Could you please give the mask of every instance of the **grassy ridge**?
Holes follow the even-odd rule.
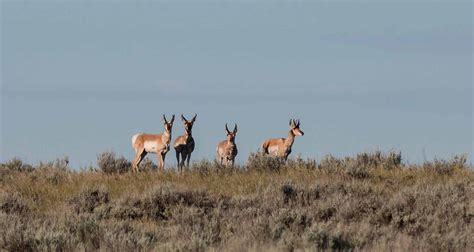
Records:
[[[284,250],[306,249],[317,250],[353,249],[358,250],[405,250],[409,249],[448,250],[474,250],[472,234],[474,230],[474,171],[466,165],[465,157],[456,157],[449,161],[437,160],[418,165],[404,165],[398,153],[383,154],[376,152],[340,159],[329,156],[320,161],[293,159],[284,164],[280,159],[251,155],[245,166],[229,169],[208,161],[195,162],[189,170],[181,174],[169,171],[158,173],[149,159],[143,165],[144,171],[138,174],[128,173],[130,162],[112,153],[99,154],[97,168],[86,171],[74,171],[67,168],[65,159],[32,167],[16,159],[0,165],[0,250],[81,250],[85,249],[148,250]]]

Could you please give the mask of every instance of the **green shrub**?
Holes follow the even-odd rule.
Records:
[[[131,170],[131,162],[126,159],[122,156],[118,157],[115,156],[117,155],[113,152],[102,152],[104,153],[100,153],[97,157],[97,162],[99,169],[103,172],[108,174],[117,173],[123,173],[127,172]]]
[[[359,179],[369,178],[371,176],[370,171],[370,169],[363,165],[357,164],[351,164],[346,167],[345,172],[348,175],[354,178]]]
[[[246,169],[248,170],[265,171],[278,171],[284,167],[285,165],[285,160],[282,158],[270,155],[266,155],[262,153],[258,152],[260,153],[250,153],[246,165]]]
[[[290,169],[295,169],[310,170],[314,170],[318,168],[316,161],[317,160],[311,159],[309,158],[305,160],[298,156],[299,157],[293,158],[289,158],[286,163],[285,166]]]
[[[5,163],[1,163],[0,165],[0,169],[4,170],[3,169],[11,171],[26,172],[30,172],[34,170],[34,169],[31,165],[27,164],[24,164],[22,160],[18,158],[13,158]]]
[[[30,210],[25,201],[22,197],[18,192],[14,193],[7,193],[5,192],[0,195],[0,211],[2,211],[7,214],[16,214],[23,215],[29,213]]]
[[[107,204],[109,201],[109,193],[105,188],[101,187],[99,188],[86,188],[76,196],[70,199],[69,198],[69,203],[73,208],[76,213],[91,213],[99,206],[103,204]]]
[[[140,171],[156,171],[158,168],[158,166],[154,163],[153,162],[150,158],[146,157],[145,157],[140,164],[140,168],[139,166]]]
[[[154,251],[218,251],[223,250],[288,251],[353,250],[362,251],[423,250],[462,251],[469,250],[474,241],[470,233],[473,214],[472,202],[474,173],[461,155],[447,161],[438,160],[419,165],[401,164],[401,156],[374,152],[345,158],[325,157],[318,164],[310,159],[295,158],[282,162],[269,156],[254,157],[244,169],[227,169],[211,161],[196,162],[184,175],[173,172],[143,172],[111,175],[93,170],[77,172],[69,170],[61,161],[42,163],[31,172],[17,172],[17,168],[10,169],[0,180],[0,251],[52,251],[96,250],[129,251],[133,250]],[[144,160],[143,166],[153,170],[152,162]],[[111,163],[114,171],[116,158],[114,153]]]
[[[357,157],[347,157],[339,159],[331,155],[327,155],[323,157],[317,166],[318,169],[328,173],[344,173],[354,178],[363,179],[370,177],[373,170],[378,169],[390,170],[402,167],[402,158],[400,152],[390,152],[386,155],[379,151],[371,153],[360,153],[355,156]]]
[[[423,168],[441,175],[450,175],[457,170],[460,170],[467,169],[467,159],[466,155],[457,155],[455,156],[449,160],[442,160],[436,159],[433,161],[428,161],[423,164]]]
[[[216,160],[212,161],[204,160],[200,160],[196,162],[194,162],[192,163],[189,169],[189,170],[194,171],[201,175],[209,175],[210,173],[219,171],[225,168],[225,166],[219,164]]]

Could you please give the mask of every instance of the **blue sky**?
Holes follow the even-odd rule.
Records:
[[[341,156],[379,149],[384,151],[399,150],[408,162],[421,162],[425,158],[448,158],[457,153],[473,154],[472,2],[388,1],[309,2],[287,3],[215,2],[99,1],[1,1],[1,162],[18,156],[31,164],[68,155],[74,168],[95,164],[97,153],[110,149],[132,159],[131,136],[137,132],[162,132],[161,114],[199,114],[193,131],[197,145],[193,159],[214,158],[216,143],[225,138],[224,123],[239,123],[239,132],[236,139],[239,150],[238,161],[243,163],[251,151],[256,151],[265,138],[287,136],[289,118],[300,118],[305,136],[297,138],[293,150],[294,155],[319,158],[327,154]],[[177,120],[173,132],[174,137],[183,133],[182,123]],[[173,151],[167,157],[167,164],[176,164]]]

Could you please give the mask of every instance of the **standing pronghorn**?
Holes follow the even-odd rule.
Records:
[[[297,120],[291,119],[289,124],[290,126],[290,130],[287,138],[280,138],[268,139],[262,143],[262,147],[264,154],[272,154],[284,158],[286,161],[291,151],[291,149],[294,142],[295,135],[303,136],[304,132],[299,129],[300,123],[299,119]]]
[[[175,116],[173,115],[171,120],[169,123],[163,113],[163,119],[165,131],[161,134],[153,134],[141,133],[135,134],[132,138],[132,146],[136,153],[135,157],[132,164],[132,169],[138,172],[138,167],[140,163],[146,155],[148,153],[156,153],[159,167],[163,172],[166,153],[169,151],[169,144],[171,139],[172,129],[173,124]]]
[[[187,166],[189,167],[190,158],[193,151],[195,147],[195,142],[192,136],[192,128],[197,116],[197,113],[191,120],[187,120],[181,113],[181,118],[184,124],[185,134],[180,136],[174,140],[174,148],[176,152],[176,156],[178,165],[178,170],[183,169],[185,161],[187,160]],[[180,154],[181,156],[181,163],[180,160]]]
[[[220,162],[222,164],[228,165],[229,161],[233,167],[235,159],[235,158],[238,152],[237,147],[235,143],[235,138],[237,131],[237,127],[236,123],[235,126],[232,132],[231,133],[228,129],[227,124],[225,126],[225,130],[227,134],[227,140],[222,141],[218,144],[217,149],[217,155]]]

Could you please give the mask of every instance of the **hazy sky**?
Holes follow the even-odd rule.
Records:
[[[375,1],[272,3],[231,2],[219,3],[106,1],[7,1],[1,0],[1,162],[18,156],[31,164],[68,155],[74,168],[95,164],[97,154],[108,149],[132,159],[131,136],[137,132],[162,132],[161,114],[198,114],[193,133],[197,144],[193,159],[214,158],[216,142],[225,138],[224,123],[238,123],[239,131],[236,140],[239,149],[238,162],[245,161],[250,151],[256,151],[265,138],[287,136],[289,118],[300,118],[304,136],[296,139],[292,153],[319,159],[326,154],[341,156],[379,149],[384,151],[399,150],[408,162],[419,162],[426,158],[448,158],[457,153],[473,153],[473,93],[472,2],[389,1],[382,3]],[[174,137],[183,133],[183,124],[177,119],[173,132]],[[167,155],[167,164],[176,164],[174,150]]]

